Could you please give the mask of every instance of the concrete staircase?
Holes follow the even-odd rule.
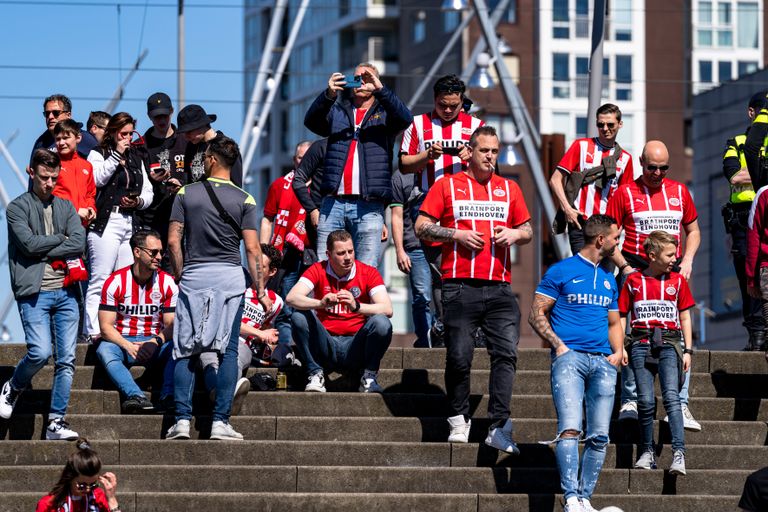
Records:
[[[74,429],[91,441],[107,468],[118,475],[121,508],[125,512],[200,510],[255,511],[429,511],[474,512],[563,510],[553,451],[537,442],[554,438],[557,431],[549,384],[549,351],[540,349],[521,349],[512,410],[521,456],[504,456],[482,444],[488,425],[486,417],[489,358],[484,350],[475,351],[472,390],[473,428],[469,445],[446,444],[448,408],[443,386],[444,350],[391,348],[383,362],[380,382],[386,389],[384,396],[356,394],[357,376],[331,375],[327,381],[328,393],[280,392],[250,392],[240,416],[231,418],[233,426],[245,436],[246,442],[209,441],[210,406],[201,392],[195,397],[197,416],[191,441],[168,441],[161,439],[173,420],[161,415],[120,416],[120,398],[102,370],[95,366],[92,346],[78,346],[77,364],[68,418]],[[637,425],[613,423],[606,463],[592,504],[597,508],[615,504],[627,512],[650,510],[688,512],[735,510],[747,474],[768,464],[768,367],[761,353],[699,351],[695,354],[690,407],[703,426],[702,433],[686,433],[688,476],[676,478],[663,470],[649,471],[631,469],[636,456]],[[34,390],[25,392],[11,420],[0,423],[0,512],[30,510],[57,480],[67,455],[74,449],[72,443],[43,441],[52,374],[49,364],[33,379]],[[0,382],[6,381],[25,349],[23,345],[4,345],[0,347]],[[665,445],[659,462],[662,469],[670,465],[669,431],[665,423],[657,422],[657,434]],[[288,384],[303,391],[304,376],[292,373]],[[142,377],[143,368],[136,368],[133,376]],[[658,419],[665,415],[659,400]]]

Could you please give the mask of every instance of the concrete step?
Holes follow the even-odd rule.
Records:
[[[708,373],[723,372],[727,373],[768,374],[768,366],[765,362],[764,354],[760,352],[714,351],[697,349],[693,359],[694,371]],[[443,369],[445,365],[445,349],[422,349],[390,347],[382,362],[382,369]],[[523,348],[519,350],[518,363],[518,370],[548,370],[551,364],[550,351],[546,349]],[[15,366],[26,353],[26,344],[12,343],[14,344],[3,344],[0,353],[0,366]],[[78,344],[76,350],[76,364],[90,366],[96,364],[95,345]],[[490,362],[486,349],[475,349],[472,368],[490,370]]]
[[[249,440],[346,441],[362,441],[445,442],[448,435],[448,425],[444,417],[301,417],[279,416],[238,416],[230,419],[233,427]],[[109,416],[98,415],[69,415],[68,419],[73,429],[90,440],[149,439],[161,439],[174,421],[173,417],[154,415]],[[767,430],[765,422],[734,422],[702,421],[702,432],[686,432],[686,440],[692,444],[741,445],[762,446],[765,442]],[[514,419],[515,441],[523,443],[534,443],[554,439],[558,425],[556,419]],[[44,415],[29,416],[21,415],[10,420],[5,436],[11,439],[44,439]],[[639,429],[636,423],[613,421],[610,432],[611,442],[623,444],[640,442]],[[486,436],[491,421],[484,418],[474,418],[470,434],[470,442],[482,442]],[[210,417],[198,417],[193,423],[193,438],[207,439],[210,432]],[[669,426],[664,422],[656,421],[654,428],[655,436],[660,443],[670,443]]]
[[[539,512],[562,512],[562,496],[554,494],[406,494],[395,492],[378,494],[374,493],[260,493],[242,492],[226,493],[178,492],[156,493],[120,493],[119,498],[122,512],[174,512],[184,510],[226,510],[230,512],[250,512],[257,510],[268,512],[305,512],[309,510],[329,512],[356,512],[363,510],[370,512],[390,512],[394,510],[402,510],[426,512],[503,512],[529,510]],[[690,512],[735,510],[739,495],[717,495],[677,496],[663,495],[647,496],[598,494],[593,497],[592,503],[596,507],[618,506],[625,512],[645,512],[652,510]],[[0,512],[14,512],[33,509],[41,495],[37,493],[3,493],[3,499],[0,503]]]
[[[186,466],[182,472],[174,466],[153,465],[149,466],[111,466],[103,468],[119,476],[119,489],[123,492],[212,492],[297,492],[330,493],[364,490],[368,493],[387,493],[394,489],[402,493],[430,494],[471,493],[487,494],[556,493],[561,492],[557,468],[496,468],[380,467],[270,466],[244,468],[240,466],[218,465]],[[649,471],[618,469],[603,469],[596,490],[599,494],[659,494],[663,491],[679,495],[697,494],[704,487],[713,494],[736,494],[742,490],[744,481],[751,471],[723,470],[689,470],[686,477],[670,478],[663,470]],[[0,468],[0,492],[36,491],[44,494],[61,473],[60,466],[16,466]]]

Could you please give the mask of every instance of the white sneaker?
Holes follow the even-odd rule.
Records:
[[[324,385],[324,377],[322,372],[318,372],[309,376],[307,385],[305,387],[305,391],[310,392],[326,392],[326,389]]]
[[[640,456],[634,465],[635,468],[651,470],[657,469],[655,454],[653,450],[647,450]]]
[[[3,384],[2,388],[0,391],[0,418],[7,419],[11,417],[13,410],[20,395],[21,391],[14,390],[10,385],[10,380]]]
[[[577,497],[570,497],[566,502],[564,506],[564,512],[585,512],[585,510],[580,499]]]
[[[210,439],[215,440],[236,440],[243,441],[243,436],[239,433],[228,423],[221,421],[214,421],[212,424]]]
[[[383,393],[383,388],[378,384],[377,379],[377,372],[365,370],[361,379],[359,388],[359,392],[366,393]]]
[[[231,415],[237,415],[240,413],[241,409],[251,387],[250,382],[247,378],[240,378],[237,382],[234,393],[231,409]]]
[[[682,410],[684,422],[684,429],[687,430],[697,432],[701,431],[702,428],[699,422],[694,418],[687,405],[682,405]]]
[[[675,450],[673,456],[673,460],[671,465],[669,469],[669,474],[686,476],[685,458],[683,450]]]
[[[638,416],[637,401],[628,401],[622,405],[619,411],[618,420],[621,421],[627,420],[631,420],[638,421]]]
[[[173,425],[169,428],[166,434],[166,439],[170,440],[179,439],[190,439],[190,421],[186,419],[180,419]]]
[[[465,420],[463,414],[447,418],[450,428],[450,432],[448,438],[448,442],[455,443],[468,443],[469,434],[471,426],[471,419],[466,421]]]
[[[58,418],[51,420],[46,430],[46,440],[64,440],[69,441],[78,439],[79,435],[78,433],[69,428],[69,424],[62,418]]]
[[[598,510],[593,507],[588,499],[581,498],[581,502],[582,506],[584,512],[599,512]]]
[[[485,440],[485,444],[489,446],[505,452],[518,455],[521,452],[512,438],[513,425],[510,419],[507,419],[504,425],[490,430]]]

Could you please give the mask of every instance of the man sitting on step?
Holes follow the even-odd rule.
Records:
[[[172,276],[159,269],[163,254],[163,248],[159,233],[153,230],[141,230],[132,235],[129,243],[133,253],[134,263],[130,266],[119,269],[109,276],[103,287],[98,317],[102,338],[97,350],[97,356],[121,394],[123,412],[129,414],[153,411],[153,405],[145,396],[130,374],[129,367],[139,364],[148,367],[158,364],[165,368],[160,403],[166,403],[173,394],[173,364],[168,364],[172,344],[166,343],[172,336],[178,288]]]
[[[337,230],[330,233],[326,242],[328,260],[316,263],[307,270],[291,290],[286,299],[287,304],[296,310],[291,317],[293,339],[296,344],[296,352],[303,366],[307,369],[308,379],[305,391],[325,392],[324,371],[339,370],[363,370],[359,392],[383,392],[377,381],[380,363],[392,340],[392,326],[389,319],[393,313],[391,301],[381,276],[375,268],[356,260],[352,236],[346,230]]]

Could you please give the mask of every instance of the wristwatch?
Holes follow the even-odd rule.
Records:
[[[156,335],[152,337],[156,342],[158,346],[162,345],[164,342],[162,338],[158,335]]]
[[[351,309],[351,312],[356,313],[360,310],[361,304],[359,301],[355,300],[355,304],[354,308]]]
[[[689,354],[693,355],[694,351],[692,350],[694,349],[684,348],[682,352],[684,353],[682,354]]]

